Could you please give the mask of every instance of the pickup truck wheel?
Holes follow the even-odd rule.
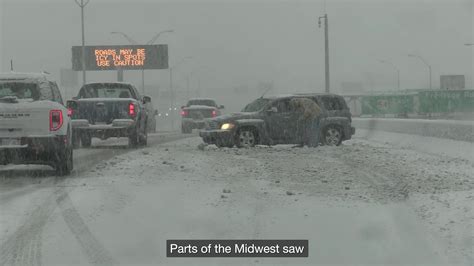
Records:
[[[325,145],[332,146],[338,146],[341,144],[342,140],[342,133],[340,128],[336,126],[330,125],[326,127],[323,132],[323,137],[322,141]]]
[[[235,143],[238,148],[247,148],[254,147],[257,143],[257,134],[255,130],[251,128],[241,128],[237,133],[236,139]]]
[[[139,136],[139,143],[137,143],[141,146],[146,146],[147,144],[148,133],[148,129],[146,129],[144,133],[144,134]]]
[[[88,133],[82,133],[80,136],[80,138],[82,146],[83,147],[87,148],[91,146],[91,144],[92,136]]]
[[[188,127],[183,125],[181,128],[181,132],[184,134],[188,134],[192,133],[192,128]]]
[[[57,151],[56,157],[55,170],[57,175],[60,176],[65,176],[70,174],[73,169],[73,148],[69,146],[70,147],[64,147]]]
[[[128,137],[129,141],[128,142],[129,147],[130,147],[134,148],[138,146],[139,142],[139,136],[138,129],[135,129]]]

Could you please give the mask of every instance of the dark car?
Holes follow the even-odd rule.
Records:
[[[150,101],[150,97],[141,97],[138,91],[132,84],[115,82],[107,83],[93,83],[85,84],[80,90],[78,96],[71,101],[68,101],[68,106],[72,121],[74,142],[76,147],[79,139],[83,147],[89,147],[91,144],[91,139],[94,137],[104,140],[111,137],[128,137],[130,147],[147,144],[147,128],[148,114],[146,108],[146,104]]]
[[[218,106],[215,101],[216,100],[205,98],[195,98],[188,101],[186,105],[181,107],[182,125],[182,133],[191,133],[193,129],[201,129],[205,127],[205,119],[215,117],[221,115],[220,109],[225,108],[222,105]]]
[[[207,127],[199,133],[205,143],[217,145],[219,147],[250,147],[260,144],[266,145],[287,144],[298,144],[297,130],[297,124],[298,114],[293,111],[289,108],[289,103],[292,98],[299,97],[311,98],[322,108],[322,115],[320,127],[321,129],[321,143],[325,145],[340,145],[342,141],[350,139],[355,132],[355,128],[351,126],[352,119],[349,109],[343,97],[332,94],[297,94],[287,96],[259,98],[249,104],[239,113],[235,113],[214,118],[207,121]]]

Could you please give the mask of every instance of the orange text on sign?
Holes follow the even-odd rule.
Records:
[[[94,53],[96,59],[96,63],[98,67],[110,67],[112,66],[117,67],[140,66],[144,66],[146,57],[146,53],[144,48],[132,49],[125,48],[123,49],[95,49]]]

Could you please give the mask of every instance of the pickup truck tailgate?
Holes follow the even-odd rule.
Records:
[[[126,98],[88,98],[77,100],[77,110],[73,114],[72,119],[83,119],[88,120],[89,124],[110,124],[116,119],[128,119],[132,118],[130,115],[130,104],[135,102],[135,111],[139,111],[136,108],[139,106],[134,99]]]

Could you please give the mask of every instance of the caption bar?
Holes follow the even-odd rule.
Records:
[[[308,240],[167,240],[167,257],[308,257]]]

